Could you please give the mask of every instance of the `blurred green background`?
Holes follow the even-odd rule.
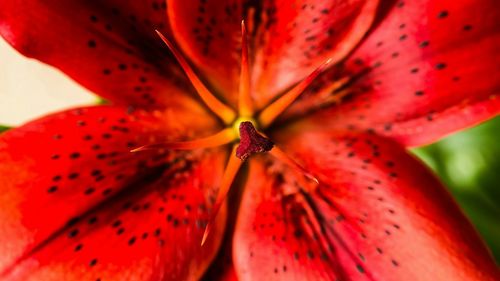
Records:
[[[454,134],[430,145],[411,150],[436,172],[454,196],[466,214],[471,220],[483,237],[493,253],[498,263],[500,264],[500,147],[499,143],[500,137],[500,116],[473,128]]]
[[[425,162],[431,169],[435,171],[449,189],[462,208],[481,234],[489,246],[499,264],[500,264],[500,147],[499,143],[500,137],[500,116],[475,127],[452,135],[428,146],[412,149],[413,153]],[[0,132],[8,128],[0,125]]]
[[[8,129],[9,127],[1,125],[0,126],[0,133]]]

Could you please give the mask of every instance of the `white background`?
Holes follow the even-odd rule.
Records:
[[[21,55],[0,37],[0,125],[16,126],[45,114],[67,108],[71,106],[92,104],[96,102],[96,97],[73,81],[58,70],[32,59],[29,59]]]

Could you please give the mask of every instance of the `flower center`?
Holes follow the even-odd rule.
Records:
[[[215,218],[227,195],[230,187],[239,169],[244,161],[254,154],[268,152],[300,175],[299,178],[303,180],[303,186],[311,186],[310,182],[316,187],[318,180],[304,168],[276,146],[272,141],[259,131],[268,128],[277,117],[290,106],[311,83],[329,64],[331,60],[328,60],[290,90],[255,115],[251,94],[250,75],[250,69],[248,57],[248,45],[245,25],[243,20],[241,25],[242,39],[242,47],[240,81],[238,103],[238,110],[236,111],[216,98],[201,81],[187,61],[171,42],[158,31],[156,32],[169,48],[178,61],[200,97],[210,110],[225,123],[226,128],[211,136],[191,141],[160,143],[147,145],[131,150],[131,152],[153,149],[182,149],[186,150],[214,147],[237,142],[239,138],[239,144],[233,144],[232,155],[227,164],[212,211],[201,242],[202,246],[206,240],[214,222]]]

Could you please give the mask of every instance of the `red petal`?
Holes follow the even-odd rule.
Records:
[[[360,76],[349,89],[351,96],[339,107],[334,107],[325,114],[320,114],[316,120],[333,119],[333,128],[342,129],[373,130],[378,133],[392,137],[404,144],[413,146],[428,143],[457,130],[479,123],[500,113],[500,101],[497,96],[500,89],[500,76],[498,48],[500,44],[500,35],[497,22],[500,15],[500,11],[497,7],[497,1],[492,0],[468,1],[406,1],[395,5],[386,18],[345,64],[345,69],[336,78],[346,75],[355,76],[357,72]]]
[[[225,98],[236,104],[240,68],[239,63],[240,51],[238,50],[241,37],[242,4],[240,0],[209,0],[205,1],[191,0],[184,1],[170,1],[167,8],[169,20],[176,40],[180,47],[191,60],[205,73],[206,77],[217,90],[221,91]]]
[[[0,140],[0,222],[0,237],[9,243],[0,243],[0,275],[17,280],[95,280],[153,278],[164,275],[174,279],[200,276],[216,252],[223,228],[224,212],[215,228],[213,237],[203,249],[199,247],[209,206],[224,167],[225,153],[219,150],[204,153],[159,151],[138,153],[129,153],[130,148],[161,140],[185,137],[186,125],[190,124],[191,134],[200,135],[204,128],[214,128],[214,122],[204,116],[184,116],[172,123],[172,111],[165,113],[128,112],[119,107],[95,107],[68,111],[41,119],[2,134]],[[120,225],[113,227],[115,220],[120,220]]]
[[[160,107],[173,102],[182,102],[181,96],[192,90],[174,60],[167,55],[168,51],[155,33],[155,29],[163,30],[167,23],[164,3],[158,2],[118,1],[108,1],[93,3],[82,0],[61,2],[53,0],[45,1],[33,0],[25,1],[16,0],[0,2],[0,34],[19,51],[29,57],[33,57],[60,69],[81,84],[97,94],[116,103]]]
[[[233,255],[238,276],[241,280],[430,280],[498,280],[500,274],[494,262],[476,233],[445,190],[423,165],[410,156],[396,143],[379,137],[367,135],[337,136],[325,134],[308,134],[287,142],[283,149],[294,152],[293,157],[300,160],[321,183],[314,191],[293,192],[301,181],[297,181],[295,175],[276,164],[251,162],[249,178],[254,179],[246,186],[235,235]]]
[[[348,53],[367,31],[374,17],[378,0],[357,0],[347,4],[340,4],[336,1],[301,1],[291,4],[287,1],[267,1],[242,4],[240,0],[212,1],[202,1],[189,0],[169,2],[168,13],[175,38],[188,57],[204,72],[211,83],[231,102],[236,103],[240,69],[241,21],[244,17],[250,33],[254,35],[253,48],[249,52],[255,56],[255,65],[253,73],[254,86],[254,97],[259,106],[263,106],[278,93],[304,77],[329,58],[339,61]]]
[[[307,0],[292,2],[285,0],[277,1],[265,1],[262,16],[262,20],[256,41],[257,54],[254,75],[257,80],[255,89],[258,101],[262,103],[261,106],[273,99],[277,94],[305,77],[316,68],[328,59],[332,59],[333,63],[342,59],[352,50],[365,34],[369,28],[375,16],[379,0],[358,0],[346,2],[341,1]]]

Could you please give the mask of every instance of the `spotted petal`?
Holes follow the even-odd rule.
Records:
[[[257,36],[255,44],[256,53],[254,74],[255,78],[255,92],[256,98],[262,105],[274,98],[282,91],[304,78],[317,67],[330,58],[334,64],[344,58],[358,44],[370,27],[376,14],[379,0],[331,1],[313,1],[307,0],[290,2],[286,0],[278,0],[276,1],[264,1],[261,15],[262,21],[257,30]]]
[[[254,98],[260,107],[292,84],[303,78],[320,64],[329,58],[337,61],[343,58],[361,39],[372,23],[378,5],[378,0],[358,0],[342,3],[338,1],[269,1],[252,1],[245,3],[239,0],[215,1],[202,1],[189,0],[185,1],[169,1],[168,9],[169,17],[175,37],[186,54],[205,73],[208,80],[230,101],[235,103],[240,69],[239,62],[240,58],[241,32],[240,23],[243,18],[252,37],[251,48],[254,64]]]
[[[254,179],[247,184],[236,229],[233,254],[236,271],[240,280],[477,280],[498,280],[500,274],[494,262],[475,231],[444,189],[423,165],[409,155],[396,142],[370,135],[337,135],[322,133],[301,136],[281,144],[321,182],[315,188],[302,183],[296,175],[274,162],[255,159],[251,164],[249,178]]]
[[[168,16],[174,37],[179,45],[186,55],[204,74],[211,86],[227,100],[236,103],[239,75],[239,58],[241,51],[238,51],[238,47],[241,42],[241,21],[243,17],[242,0],[210,0],[204,1],[188,0],[186,1],[168,1]]]
[[[167,55],[168,51],[153,30],[165,30],[167,23],[165,12],[166,4],[160,1],[115,1],[111,0],[95,2],[82,0],[72,1],[42,1],[36,0],[22,1],[14,0],[0,2],[0,34],[13,46],[23,54],[54,66],[58,68],[75,80],[95,93],[118,104],[137,105],[152,107],[162,107],[166,104],[185,102],[182,97],[193,90],[173,59]]]
[[[497,96],[500,90],[499,48],[500,44],[500,31],[497,26],[500,13],[495,0],[467,1],[421,1],[398,2],[389,11],[386,17],[346,62],[343,66],[325,74],[326,79],[313,87],[319,94],[341,78],[352,77],[351,83],[333,92],[327,92],[328,96],[325,100],[334,101],[324,112],[318,115],[314,122],[321,120],[321,126],[324,126],[324,120],[331,120],[332,127],[343,130],[367,130],[393,137],[403,144],[412,146],[428,143],[457,130],[477,124],[500,113],[500,100]],[[306,105],[297,104],[297,111]]]
[[[2,280],[99,280],[152,279],[175,280],[200,277],[217,251],[224,226],[225,212],[223,208],[214,227],[212,239],[200,250],[200,244],[210,207],[223,171],[226,153],[222,150],[184,152],[160,151],[148,151],[130,154],[130,149],[142,144],[188,137],[184,128],[189,123],[193,136],[207,133],[206,128],[214,127],[213,120],[202,115],[173,122],[171,113],[130,112],[120,107],[95,107],[67,111],[43,118],[0,135],[0,205],[0,236],[5,243],[0,243],[0,275]]]

